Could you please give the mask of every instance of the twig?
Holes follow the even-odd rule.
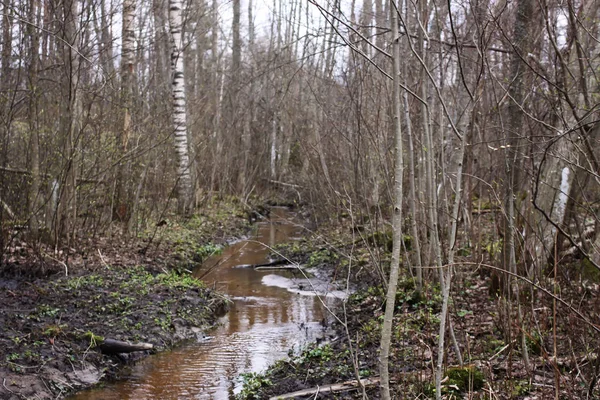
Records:
[[[50,255],[49,254],[42,251],[42,254],[47,257],[59,263],[60,264],[62,264],[65,270],[65,276],[68,276],[68,267],[66,263],[55,258]]]
[[[491,361],[495,358],[510,346],[516,342],[517,341],[514,341],[508,344],[503,347],[490,358],[489,361]]]
[[[314,399],[316,400],[320,391],[320,387],[318,385],[317,387],[317,392],[315,394]]]
[[[5,383],[6,382],[6,378],[3,378],[3,384],[2,384],[5,389],[9,392],[13,394],[17,394],[16,393],[8,388]]]
[[[97,249],[100,259],[103,265],[108,269],[110,269],[110,267],[106,261],[105,260],[100,250],[101,249]]]

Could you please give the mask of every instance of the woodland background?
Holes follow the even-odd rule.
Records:
[[[215,196],[232,195],[244,200],[275,190],[288,192],[296,202],[308,204],[320,220],[352,215],[353,224],[369,231],[387,230],[393,215],[400,216],[394,224],[396,261],[412,267],[418,284],[433,279],[441,282],[447,306],[455,256],[470,256],[466,266],[489,265],[495,289],[507,299],[519,300],[524,289],[539,284],[558,297],[558,284],[597,284],[600,259],[599,194],[599,147],[600,2],[588,0],[437,0],[375,1],[276,0],[272,2],[149,0],[3,0],[0,27],[0,248],[4,255],[17,240],[64,246],[90,235],[135,235],[168,212],[188,214],[206,205]],[[507,310],[525,324],[534,308],[519,301]],[[402,235],[410,237],[411,249],[401,248]],[[481,221],[487,214],[494,214],[492,226]],[[387,281],[387,267],[381,267],[382,281]]]

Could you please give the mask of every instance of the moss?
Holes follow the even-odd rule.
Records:
[[[86,331],[82,336],[82,338],[89,340],[91,346],[94,347],[100,344],[104,341],[104,337],[99,335],[97,335],[90,331]]]
[[[476,391],[483,388],[484,380],[484,376],[482,372],[478,370],[475,366],[470,365],[463,367],[452,367],[448,369],[446,374],[448,378],[448,380],[444,386],[456,389],[461,392],[466,392],[472,390]]]

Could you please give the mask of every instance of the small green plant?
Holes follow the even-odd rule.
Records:
[[[201,262],[207,258],[213,255],[217,255],[222,253],[222,247],[211,243],[205,245],[197,247],[195,251],[194,257],[195,261]]]
[[[98,275],[89,275],[70,279],[67,283],[67,287],[70,289],[78,289],[88,287],[103,287],[105,283],[103,277]]]
[[[170,331],[172,325],[171,318],[170,314],[165,317],[161,318],[156,317],[154,320],[155,324],[162,329],[166,331]]]
[[[55,337],[64,332],[64,330],[69,326],[65,324],[60,324],[62,325],[49,325],[44,329],[43,334],[45,336],[51,337]]]
[[[305,361],[315,361],[322,362],[329,361],[333,356],[333,348],[328,344],[323,346],[312,346],[308,348],[304,351],[303,356]]]
[[[317,251],[316,251],[311,254],[307,263],[307,267],[312,267],[332,261],[338,259],[338,254],[334,253],[327,249],[322,249]]]
[[[45,317],[44,316],[53,318],[53,317],[57,316],[60,311],[60,308],[55,308],[48,305],[40,305],[37,310],[39,316]]]
[[[261,393],[261,389],[271,386],[272,382],[269,378],[262,374],[250,373],[240,375],[243,377],[243,387],[241,392],[236,396],[236,400],[257,400],[262,398]]]
[[[195,288],[203,288],[205,287],[203,282],[188,274],[178,274],[174,272],[170,272],[168,273],[160,274],[156,277],[156,281],[166,286],[171,287],[175,287],[188,289]]]

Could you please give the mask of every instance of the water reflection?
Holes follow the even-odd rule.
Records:
[[[257,271],[239,266],[263,263],[270,249],[264,245],[272,246],[300,235],[301,228],[289,222],[289,213],[282,209],[274,209],[269,223],[260,224],[257,234],[252,240],[242,241],[228,248],[219,256],[212,257],[195,273],[209,284],[213,284],[232,297],[233,303],[230,312],[219,320],[219,326],[208,333],[213,339],[200,343],[193,343],[148,358],[134,367],[133,376],[129,380],[109,385],[103,389],[84,392],[73,399],[85,399],[230,399],[240,388],[238,377],[241,373],[262,371],[271,363],[285,356],[290,348],[297,348],[313,341],[322,334],[323,326],[327,325],[330,317],[324,312],[320,300],[314,296],[307,296],[308,290],[293,290],[289,287],[295,284],[291,274],[269,271]],[[336,301],[335,296],[322,296],[323,301],[330,303]],[[316,283],[324,290],[328,289],[326,284]]]

